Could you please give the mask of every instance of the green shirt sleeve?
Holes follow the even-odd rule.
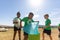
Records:
[[[34,22],[34,20],[31,21]]]
[[[26,17],[25,17],[21,20],[24,21],[26,20]]]

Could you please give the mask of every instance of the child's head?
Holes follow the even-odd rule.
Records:
[[[31,11],[28,16],[30,20],[31,19],[32,19],[34,15]]]
[[[17,16],[19,19],[20,15],[20,12],[17,12]]]
[[[46,19],[48,19],[49,15],[47,14],[45,14],[44,17]]]

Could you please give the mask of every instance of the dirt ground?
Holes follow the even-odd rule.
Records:
[[[13,38],[13,29],[9,29],[8,31],[4,32],[0,32],[0,40],[12,40]],[[52,28],[52,36],[53,40],[58,40],[58,29],[56,28]],[[42,40],[42,34],[43,30],[40,28],[39,27],[40,36],[40,40]],[[50,40],[48,35],[45,34],[45,40]],[[23,40],[24,36],[23,37],[23,32],[21,30],[21,39]],[[18,40],[18,33],[16,36],[16,40]]]

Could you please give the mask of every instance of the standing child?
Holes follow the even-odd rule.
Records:
[[[60,23],[58,28],[59,32],[59,36],[58,34],[59,40],[60,40]]]
[[[29,17],[25,17],[21,20],[24,21],[25,24],[23,29],[27,29],[26,28],[26,26],[30,24],[32,21],[33,23],[33,17],[34,15],[31,11],[28,16]],[[28,40],[28,36],[29,34],[25,31],[27,30],[24,30],[24,40]]]
[[[44,34],[45,33],[49,36],[50,40],[52,40],[51,33],[51,28],[50,23],[51,25],[51,20],[49,19],[49,15],[47,14],[45,14],[44,16],[45,20],[46,18],[45,25],[43,32],[43,40],[44,40],[45,37]]]
[[[15,40],[15,37],[18,30],[18,32],[19,40],[21,40],[21,39],[20,35],[21,37],[20,33],[21,35],[21,31],[20,20],[21,22],[20,16],[20,12],[17,12],[17,18],[16,16],[13,20],[14,28],[14,33],[13,40]]]

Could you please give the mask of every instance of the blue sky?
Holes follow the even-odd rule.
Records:
[[[13,25],[12,22],[13,18],[16,17],[16,14],[19,10],[21,14],[21,18],[25,17],[30,13],[28,12],[33,12],[35,16],[34,17],[33,19],[35,20],[39,20],[41,22],[38,24],[43,25],[44,25],[45,22],[43,21],[45,21],[44,16],[44,14],[49,14],[51,16],[49,18],[51,19],[52,23],[51,25],[58,25],[60,22],[60,0],[44,0],[42,1],[40,0],[40,3],[39,0],[35,1],[37,0],[30,1],[32,0],[0,0],[0,25]]]

